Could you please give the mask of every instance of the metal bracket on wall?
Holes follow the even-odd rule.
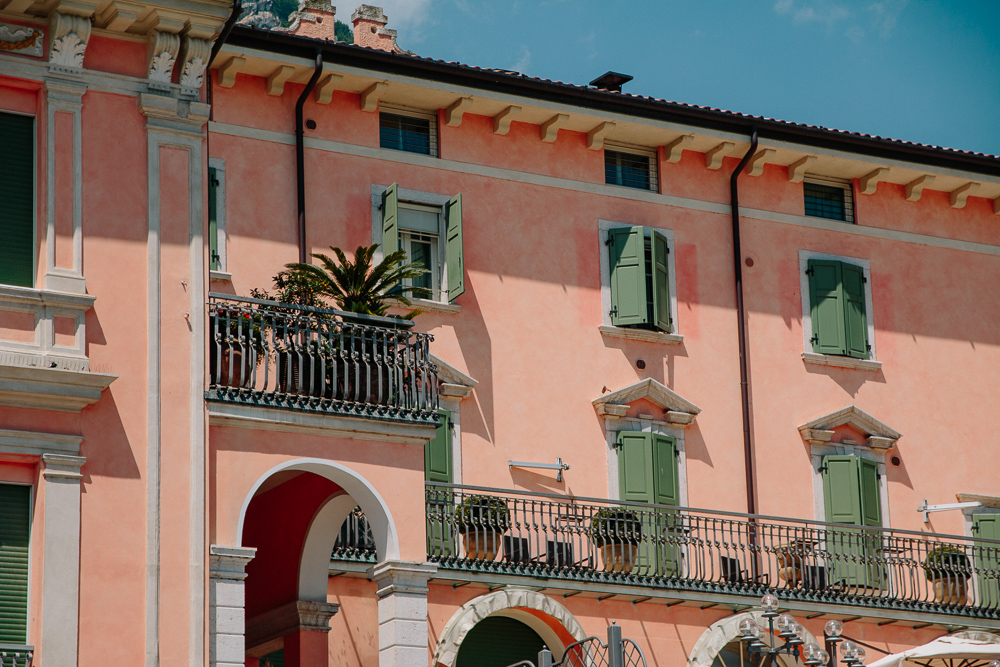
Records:
[[[570,465],[562,461],[560,456],[555,464],[547,463],[536,463],[516,461],[509,460],[508,464],[510,468],[515,467],[526,468],[549,469],[559,470],[556,477],[556,482],[562,482],[563,478],[562,471],[570,469]]]

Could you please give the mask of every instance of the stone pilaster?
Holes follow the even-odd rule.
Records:
[[[211,667],[242,667],[245,663],[245,567],[257,551],[253,548],[211,545],[209,551],[209,663]]]
[[[384,561],[369,570],[369,576],[377,585],[379,629],[379,667],[402,667],[411,665],[426,664],[428,660],[427,619],[427,582],[437,571],[437,565],[422,562]]]

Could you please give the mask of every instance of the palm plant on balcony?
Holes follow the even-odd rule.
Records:
[[[509,510],[505,500],[496,496],[472,495],[465,498],[458,507],[456,515],[457,530],[462,534],[467,558],[475,560],[492,560],[497,556],[499,537],[510,528]]]
[[[642,539],[642,525],[637,513],[623,507],[604,507],[595,512],[591,518],[590,537],[596,547],[601,550],[605,571],[610,572],[630,573],[636,560],[639,543]]]
[[[934,585],[935,601],[944,604],[964,605],[967,601],[967,582],[972,573],[969,558],[962,549],[954,545],[941,544],[929,551],[924,561],[923,566],[927,578]]]

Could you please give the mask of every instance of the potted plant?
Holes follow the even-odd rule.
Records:
[[[265,356],[260,316],[254,312],[239,307],[221,306],[210,312],[209,318],[210,340],[210,374],[213,385],[238,388],[250,387],[252,366],[259,365]]]
[[[493,560],[498,552],[499,537],[510,528],[509,511],[505,500],[499,497],[482,495],[473,495],[465,498],[459,506],[456,515],[457,530],[462,534],[467,558],[475,560]]]
[[[623,507],[604,507],[595,512],[591,519],[590,536],[595,546],[601,551],[605,571],[627,574],[631,572],[637,558],[638,546],[642,539],[642,525],[636,513]]]
[[[964,605],[967,601],[967,582],[971,575],[971,565],[968,557],[962,549],[953,545],[938,545],[929,551],[924,561],[923,565],[928,581],[933,583],[936,602],[953,605]]]

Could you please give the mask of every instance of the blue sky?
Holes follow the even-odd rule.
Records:
[[[512,69],[534,76],[584,85],[609,69],[636,77],[623,88],[627,92],[905,140],[1000,155],[1000,0],[702,0],[643,2],[616,0],[382,0],[391,27],[399,31],[399,45],[420,55],[482,66]],[[353,7],[340,5],[338,17],[349,22]]]

